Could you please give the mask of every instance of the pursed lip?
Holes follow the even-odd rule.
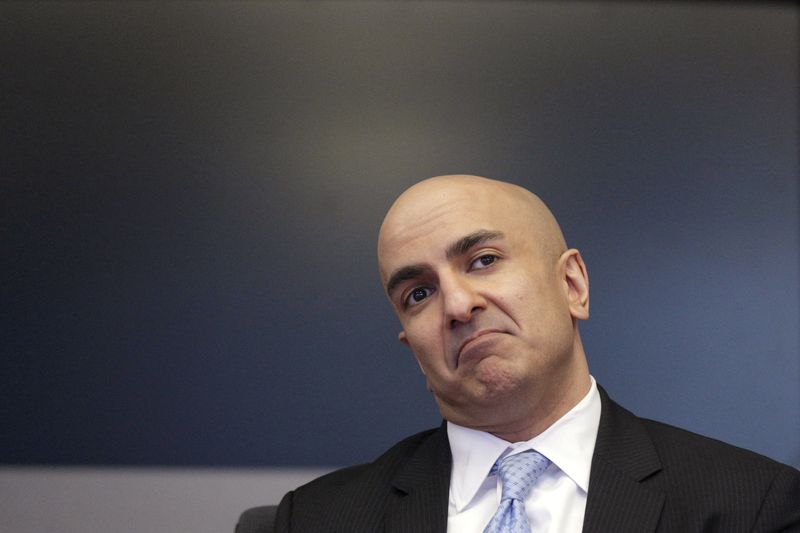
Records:
[[[490,328],[488,329],[482,329],[468,336],[460,345],[457,352],[458,358],[460,359],[462,352],[467,345],[473,341],[487,334],[496,333],[503,333],[503,331],[499,329]]]

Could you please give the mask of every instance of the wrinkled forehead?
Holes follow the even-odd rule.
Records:
[[[465,180],[460,182],[428,183],[413,187],[400,196],[388,213],[381,228],[378,244],[378,258],[381,275],[385,282],[389,272],[404,262],[422,260],[426,254],[440,253],[452,242],[473,232],[486,230],[501,232],[511,239],[523,234],[532,234],[537,224],[536,211],[530,200],[535,196],[522,189],[499,182]]]

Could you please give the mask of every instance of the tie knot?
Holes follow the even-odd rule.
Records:
[[[550,464],[550,460],[534,450],[527,451],[505,457],[496,463],[497,473],[501,481],[502,491],[501,500],[514,499],[524,501],[532,485]]]

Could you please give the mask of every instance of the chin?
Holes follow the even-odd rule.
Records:
[[[486,401],[490,401],[504,399],[508,394],[513,393],[519,390],[521,386],[519,377],[514,371],[501,361],[493,363],[485,361],[484,362],[488,363],[479,365],[475,372],[475,377],[479,389],[478,395]]]

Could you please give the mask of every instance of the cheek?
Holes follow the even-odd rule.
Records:
[[[569,310],[567,303],[554,287],[529,282],[519,284],[514,291],[509,293],[506,298],[498,298],[497,303],[514,321],[522,330],[534,335],[542,335],[560,326],[564,317],[568,316]]]
[[[513,318],[524,321],[532,316],[540,316],[543,310],[543,303],[550,295],[543,293],[542,289],[529,281],[523,278],[516,283],[511,291],[507,291],[505,294],[499,293],[496,302],[498,306]]]
[[[430,332],[423,321],[414,321],[413,323],[404,325],[404,330],[406,334],[406,339],[410,348],[419,358],[424,358],[424,354],[429,351],[430,337]]]
[[[502,287],[498,287],[498,290],[509,298],[521,302],[526,300],[531,301],[539,300],[543,297],[548,285],[539,272],[521,269],[509,274],[504,281]]]
[[[438,367],[445,363],[444,351],[440,331],[433,322],[421,321],[419,325],[410,326],[405,329],[408,342],[410,348],[421,365],[427,369]]]

